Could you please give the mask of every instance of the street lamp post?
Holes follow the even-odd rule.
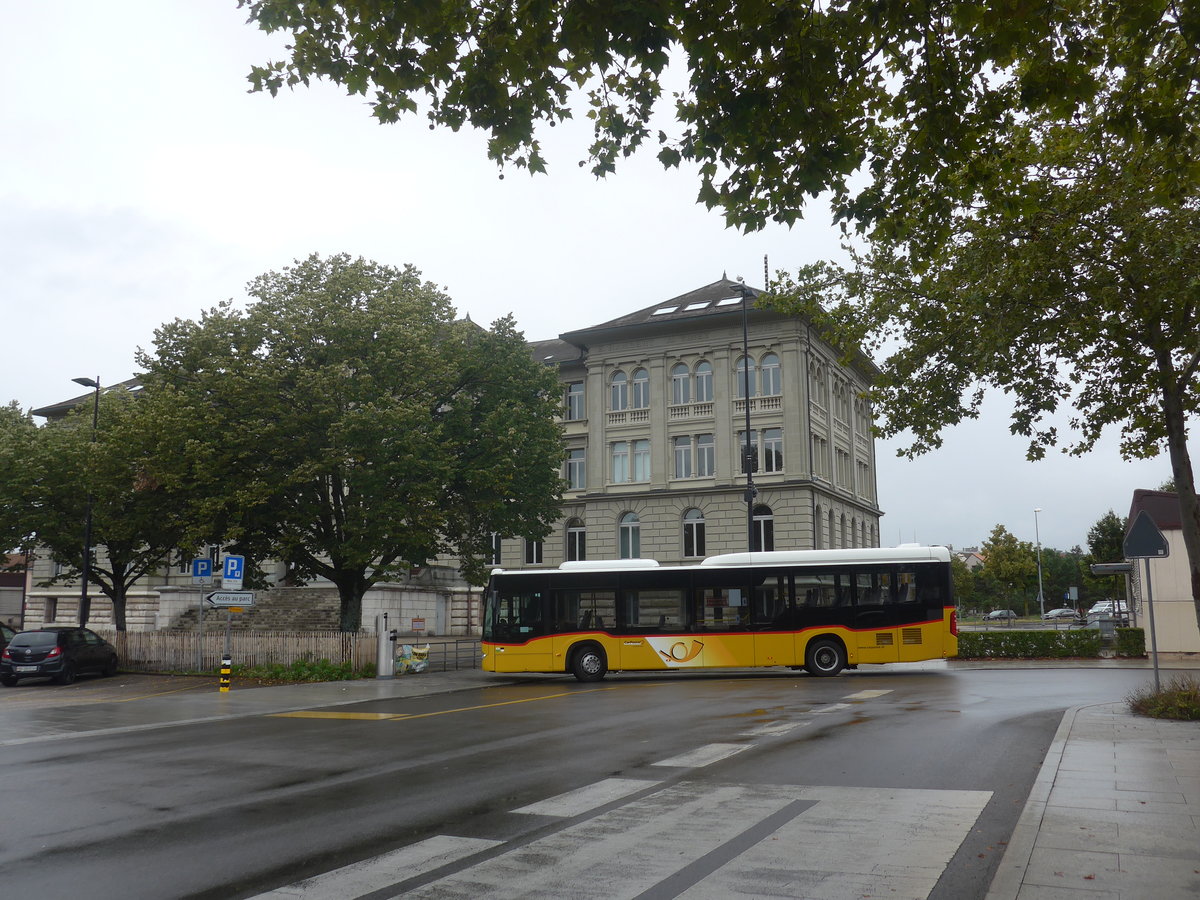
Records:
[[[745,419],[745,440],[743,450],[743,465],[746,475],[746,485],[745,498],[747,509],[747,529],[748,551],[753,553],[754,545],[754,501],[757,491],[753,483],[753,453],[751,441],[751,412],[750,371],[748,345],[748,298],[753,291],[743,283],[735,284],[730,288],[741,295],[743,338],[743,376]]]
[[[1044,602],[1042,572],[1042,565],[1040,539],[1040,532],[1038,524],[1038,514],[1042,511],[1041,508],[1034,508],[1035,518],[1035,537],[1037,541],[1038,592],[1039,613],[1044,616]]]
[[[82,627],[87,624],[90,613],[89,587],[92,533],[92,521],[94,497],[89,475],[83,546],[83,557],[81,573],[81,591],[79,613],[79,623]],[[94,388],[93,416],[91,440],[93,448],[97,438],[98,408],[100,389],[99,376],[94,379],[83,377],[71,379],[76,383],[86,387]]]

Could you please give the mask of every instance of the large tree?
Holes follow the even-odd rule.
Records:
[[[1037,564],[1035,548],[1032,543],[1019,540],[1002,525],[997,524],[988,539],[981,546],[981,554],[985,561],[983,568],[987,577],[995,582],[1002,590],[1006,586],[1010,595],[1009,603],[1019,596],[1023,614],[1029,614],[1029,600],[1031,591],[1036,591]]]
[[[280,271],[263,274],[247,287],[253,301],[245,311],[228,302],[204,314],[198,322],[176,320],[157,331],[155,353],[143,355],[149,401],[175,438],[174,452],[164,456],[159,478],[191,492],[197,534],[220,540],[255,560],[280,559],[297,583],[323,576],[338,587],[343,630],[360,628],[362,595],[371,587],[447,553],[457,556],[468,579],[480,580],[491,533],[541,538],[558,514],[562,451],[555,375],[534,359],[509,318],[488,329],[455,318],[449,299],[410,266],[401,270],[345,255],[312,256]]]
[[[28,459],[37,429],[30,414],[22,410],[15,400],[4,406],[0,406],[0,555],[27,547],[32,533],[25,496],[29,479]]]
[[[1089,452],[1107,428],[1119,430],[1121,455],[1134,459],[1168,453],[1182,508],[1183,541],[1190,560],[1193,597],[1200,622],[1200,514],[1188,444],[1188,423],[1200,407],[1200,190],[1171,152],[1128,134],[1115,112],[1103,103],[1069,123],[1033,117],[998,141],[990,161],[979,161],[972,203],[961,205],[948,225],[915,219],[904,236],[876,240],[851,271],[824,265],[807,266],[795,283],[782,286],[778,306],[822,320],[847,347],[863,340],[886,355],[874,393],[885,437],[907,435],[910,456],[939,447],[943,429],[977,415],[986,389],[999,389],[1013,401],[1010,431],[1029,439],[1027,457],[1037,459],[1058,442],[1074,455]]]
[[[36,431],[35,439],[28,444],[27,471],[23,502],[36,545],[60,566],[60,572],[46,584],[78,581],[82,570],[85,520],[91,507],[91,556],[88,581],[111,600],[115,630],[126,631],[127,592],[140,580],[159,571],[175,552],[185,546],[184,499],[172,493],[152,475],[159,449],[150,417],[134,395],[123,390],[103,393],[94,435],[92,403],[84,404],[62,420],[51,422]]]

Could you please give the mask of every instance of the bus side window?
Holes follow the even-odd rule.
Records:
[[[842,605],[844,592],[838,582],[838,575],[798,574],[795,579],[796,604],[808,608],[830,608]]]
[[[560,633],[573,631],[584,626],[580,620],[579,609],[579,591],[556,591],[553,596],[553,630]]]

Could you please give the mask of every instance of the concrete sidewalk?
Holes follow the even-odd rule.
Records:
[[[1134,716],[1123,702],[1073,708],[1065,713],[989,891],[987,900],[1192,900],[1200,896],[1200,722],[1178,722]]]

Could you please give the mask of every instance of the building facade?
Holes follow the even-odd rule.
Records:
[[[694,562],[708,555],[748,550],[872,547],[880,543],[871,409],[862,395],[877,370],[864,356],[848,367],[805,320],[753,308],[754,289],[744,312],[740,283],[724,279],[614,320],[530,345],[537,359],[557,367],[563,392],[565,453],[563,517],[544,541],[497,540],[493,562],[506,568],[556,565],[569,560],[645,557],[667,564]],[[747,415],[754,496],[749,505],[743,463],[747,442]]]

